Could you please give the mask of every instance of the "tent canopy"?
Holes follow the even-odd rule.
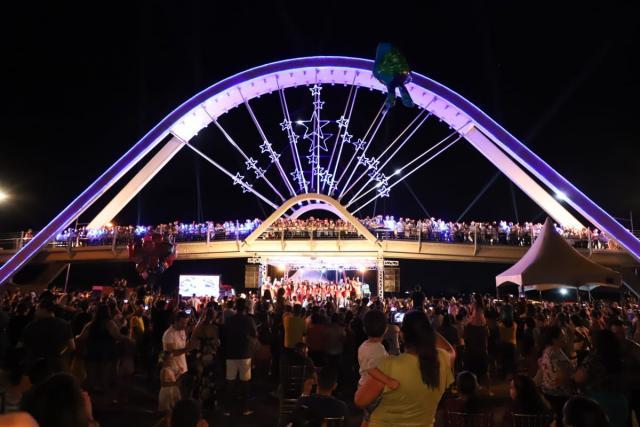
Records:
[[[524,286],[525,290],[537,289],[542,290],[569,286],[578,288],[582,290],[590,290],[597,286],[619,287],[621,283],[620,273],[595,263],[575,250],[563,237],[558,234],[550,218],[547,218],[540,234],[526,254],[514,265],[496,277],[496,286],[508,283]]]

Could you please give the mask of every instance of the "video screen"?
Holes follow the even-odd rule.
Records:
[[[199,297],[204,296],[208,296],[219,297],[220,289],[220,275],[180,275],[179,280],[179,293],[183,296],[191,296],[194,294]]]

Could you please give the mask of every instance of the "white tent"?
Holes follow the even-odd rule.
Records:
[[[620,273],[595,263],[575,250],[563,237],[558,234],[550,218],[547,218],[540,234],[526,254],[513,266],[496,277],[496,286],[508,283],[517,284],[527,290],[535,289],[540,291],[560,287],[574,287],[582,290],[589,291],[595,287],[602,286],[618,288],[621,283]]]

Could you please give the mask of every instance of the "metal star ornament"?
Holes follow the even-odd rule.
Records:
[[[284,121],[280,123],[281,129],[281,130],[285,131],[291,129],[292,123],[290,120],[286,120],[286,118]]]
[[[364,153],[357,157],[358,163],[360,165],[368,165],[369,161],[369,157],[368,159]]]
[[[378,188],[379,197],[389,197],[390,193],[390,188],[384,186],[380,186],[379,190]]]
[[[269,156],[272,163],[274,163],[278,161],[281,156],[281,155],[273,151],[271,151],[270,156]]]
[[[380,161],[375,158],[376,157],[372,157],[368,159],[367,160],[367,165],[368,169],[370,169],[377,170],[379,165]]]
[[[272,144],[267,141],[263,141],[265,142],[261,145],[259,147],[261,151],[261,153],[268,153],[272,152]]]
[[[257,167],[253,169],[256,176],[256,178],[260,178],[264,177],[264,176],[266,172],[267,171],[259,167]]]
[[[342,116],[335,122],[337,123],[339,128],[347,128],[349,124],[349,120],[347,119],[343,116]]]
[[[246,168],[249,170],[256,169],[257,167],[257,161],[254,159],[250,157],[245,162]]]
[[[322,87],[317,85],[312,86],[310,89],[312,96],[320,96],[320,93],[322,89]]]
[[[353,142],[354,147],[356,151],[363,150],[366,145],[367,145],[366,141],[362,140],[363,139],[359,139],[355,142]]]

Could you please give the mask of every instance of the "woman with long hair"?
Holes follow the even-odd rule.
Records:
[[[468,323],[464,326],[464,341],[463,368],[474,373],[481,384],[485,385],[488,384],[488,376],[489,354],[488,350],[489,336],[489,331],[484,313],[485,309],[483,300],[481,296],[476,294],[473,304],[471,306],[471,312]]]
[[[386,357],[377,368],[385,374],[399,380],[400,386],[392,391],[370,376],[358,389],[355,396],[355,404],[363,409],[382,395],[381,404],[372,412],[369,427],[394,425],[399,427],[408,426],[433,426],[437,407],[444,392],[453,382],[452,364],[455,357],[455,350],[442,336],[434,332],[424,312],[414,310],[405,314],[401,329],[406,351],[403,355]]]
[[[551,407],[539,390],[532,378],[526,375],[519,374],[514,376],[510,383],[510,388],[509,392],[511,400],[510,404],[506,412],[503,422],[503,427],[511,427],[513,424],[513,414],[530,415],[553,415]]]
[[[80,341],[85,343],[86,351],[85,357],[87,374],[87,387],[93,391],[107,393],[115,378],[115,370],[118,354],[116,342],[127,337],[121,335],[119,330],[112,318],[109,306],[105,304],[99,304],[94,314],[93,320],[86,325],[79,338]]]
[[[515,374],[516,368],[516,359],[517,355],[516,342],[517,324],[514,320],[513,307],[509,304],[507,304],[502,307],[498,324],[499,339],[500,371],[502,378],[506,378],[511,375]]]

